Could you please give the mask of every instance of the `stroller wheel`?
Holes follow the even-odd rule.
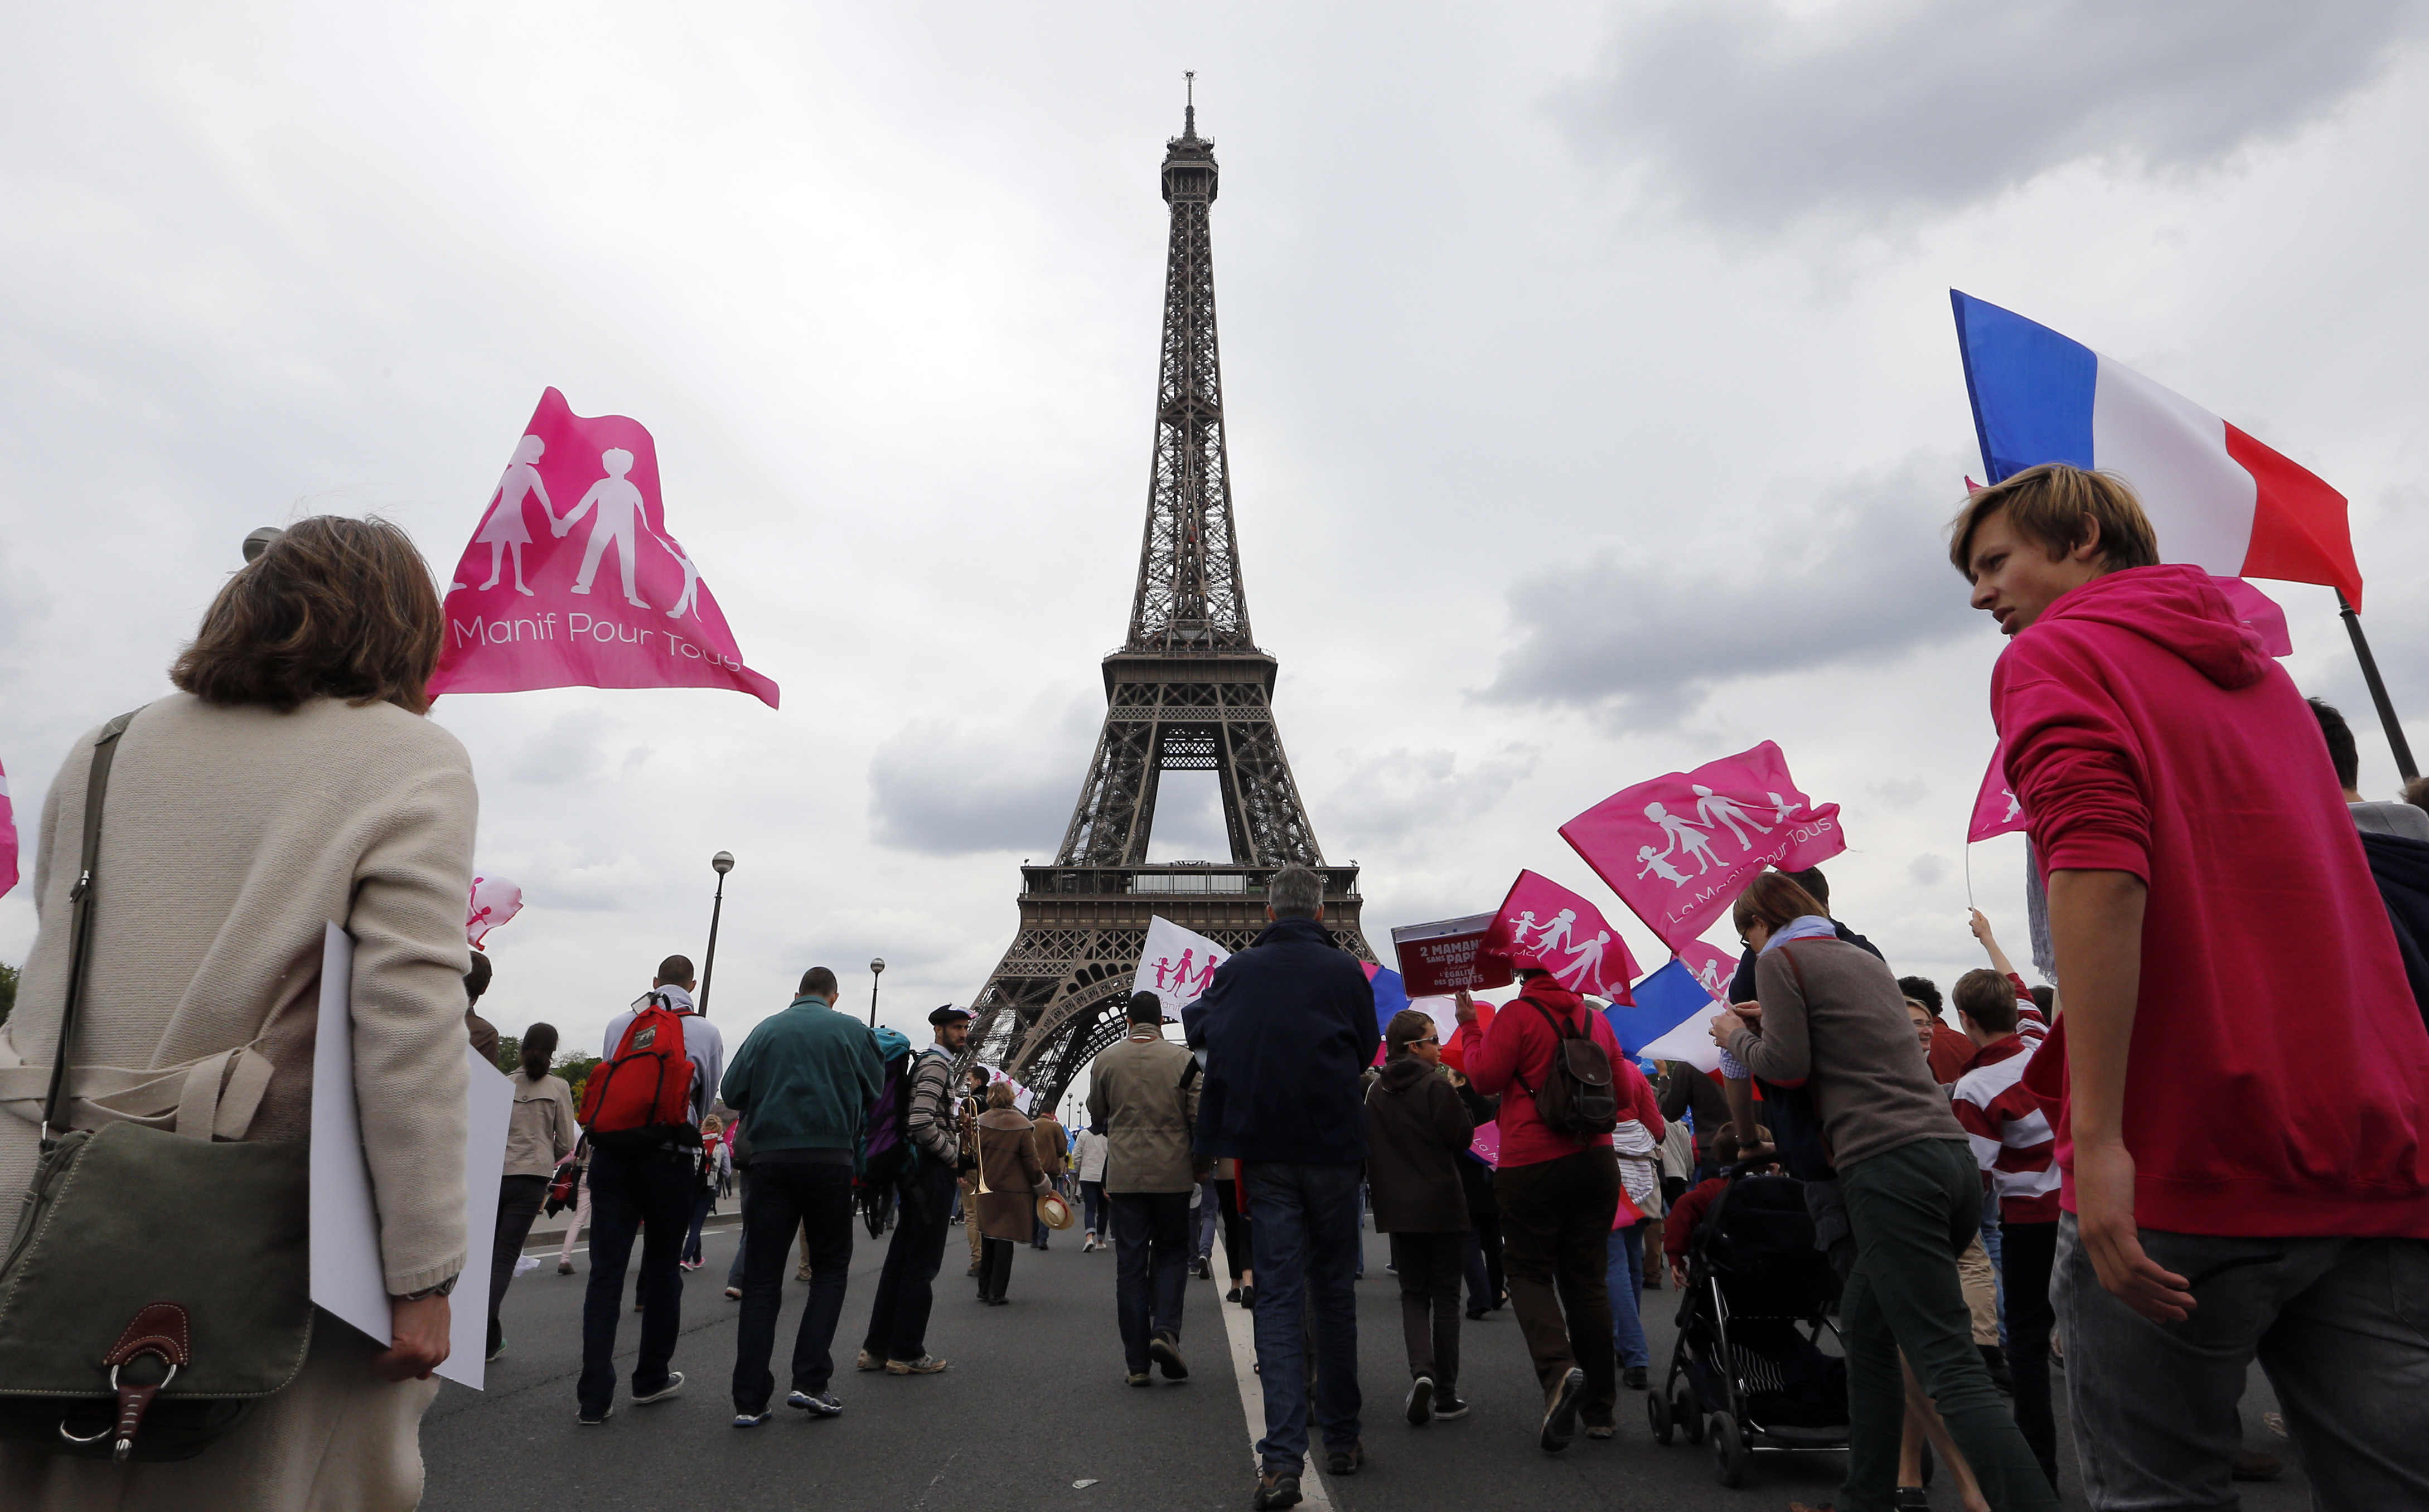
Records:
[[[1648,1392],[1646,1396],[1647,1410],[1652,1438],[1657,1444],[1666,1446],[1673,1441],[1675,1427],[1668,1400],[1659,1392]]]
[[[1726,1487],[1735,1487],[1743,1481],[1750,1455],[1736,1420],[1729,1412],[1723,1411],[1712,1414],[1710,1428],[1711,1448],[1717,1479]]]
[[[1671,1403],[1671,1413],[1678,1430],[1690,1444],[1703,1444],[1706,1436],[1705,1423],[1700,1403],[1692,1384],[1682,1384]]]

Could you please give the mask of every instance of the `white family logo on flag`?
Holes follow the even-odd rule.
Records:
[[[1643,812],[1667,840],[1659,851],[1650,844],[1639,846],[1636,857],[1644,865],[1637,875],[1642,878],[1657,875],[1679,887],[1694,879],[1668,862],[1675,852],[1695,861],[1697,878],[1709,873],[1717,858],[1710,830],[1725,826],[1745,854],[1756,848],[1745,833],[1746,827],[1764,836],[1774,832],[1776,826],[1789,825],[1805,808],[1799,798],[1767,791],[1776,825],[1764,825],[1739,802],[1702,784],[1694,784],[1696,820],[1669,813],[1661,801],[1647,803]]]
[[[1229,954],[1220,945],[1157,915],[1151,919],[1132,990],[1155,993],[1169,1012],[1196,1002],[1211,984],[1216,969]]]
[[[1540,960],[1548,958],[1555,949],[1567,957],[1567,964],[1552,971],[1554,978],[1575,992],[1593,992],[1600,981],[1602,957],[1612,937],[1608,930],[1598,930],[1595,940],[1570,944],[1571,934],[1578,916],[1574,909],[1562,909],[1550,922],[1539,922],[1532,911],[1523,911],[1512,929],[1514,943]],[[1528,929],[1541,931],[1530,945],[1526,938]]]

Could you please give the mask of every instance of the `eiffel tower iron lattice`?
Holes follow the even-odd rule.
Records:
[[[1055,863],[1023,867],[1018,934],[975,1002],[969,1054],[1032,1087],[1049,1107],[1093,1057],[1126,1032],[1122,1017],[1150,918],[1159,914],[1236,951],[1264,928],[1264,882],[1280,865],[1301,863],[1323,876],[1327,924],[1337,942],[1364,961],[1375,959],[1361,931],[1357,867],[1326,865],[1276,729],[1271,705],[1278,663],[1253,642],[1239,561],[1225,436],[1209,222],[1218,182],[1212,140],[1197,135],[1193,102],[1161,168],[1170,223],[1148,508],[1128,638],[1101,666],[1109,709]],[[1190,769],[1216,774],[1230,861],[1148,863],[1147,859],[1161,774]]]

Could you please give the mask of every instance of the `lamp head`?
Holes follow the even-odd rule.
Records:
[[[872,974],[881,974],[885,968],[885,961],[881,958],[873,958],[869,964],[869,968]]]
[[[735,864],[734,856],[728,851],[719,851],[712,859],[712,869],[720,876],[731,872]]]
[[[244,539],[241,546],[242,560],[249,564],[262,555],[271,544],[282,536],[284,533],[280,528],[265,526],[253,531]]]

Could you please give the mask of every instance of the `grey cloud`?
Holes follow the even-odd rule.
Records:
[[[878,747],[869,764],[871,836],[882,845],[938,857],[1015,850],[1043,861],[1051,858],[1068,821],[1099,711],[1076,698],[1056,715],[1004,729],[979,729],[948,720],[922,720],[906,726]]]
[[[1537,764],[1537,751],[1530,747],[1510,746],[1496,755],[1462,767],[1455,752],[1440,748],[1413,751],[1404,748],[1358,761],[1325,798],[1315,816],[1334,840],[1330,849],[1346,857],[1422,851],[1439,843],[1443,827],[1475,817],[1490,809]]]
[[[2187,0],[2123,5],[2095,0],[1953,4],[1941,0],[1873,0],[1819,8],[1777,0],[1677,4],[1618,34],[1600,74],[1571,91],[1562,107],[1578,136],[1614,147],[1644,167],[1649,187],[1701,221],[1765,231],[1818,215],[1855,221],[1958,210],[2070,163],[2092,159],[2141,173],[2217,167],[2247,145],[2284,138],[2329,115],[2347,96],[2375,79],[2424,25],[2420,0],[2357,0],[2337,5],[2287,5],[2278,0]]]
[[[1950,873],[1950,863],[1945,858],[1936,854],[1922,854],[1912,859],[1907,869],[1908,879],[1915,886],[1927,887],[1935,885]]]
[[[1880,663],[1975,626],[1962,583],[1947,564],[1938,529],[1957,466],[1938,458],[1914,458],[1893,470],[1842,486],[1806,511],[1774,509],[1761,534],[1762,545],[1737,556],[1712,551],[1690,558],[1659,547],[1609,545],[1519,586],[1509,597],[1520,638],[1480,697],[1489,703],[1576,706],[1649,725],[1667,725],[1692,712],[1716,684],[1737,678],[1801,671],[1844,663]],[[1745,539],[1746,532],[1709,539]]]

